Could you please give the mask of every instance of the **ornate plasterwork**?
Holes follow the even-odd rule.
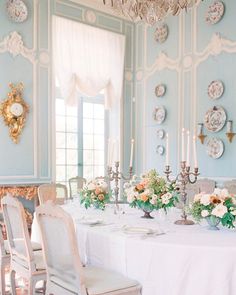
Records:
[[[212,55],[212,56],[216,56],[222,53],[222,52],[235,53],[236,53],[236,42],[234,42],[228,39],[224,38],[219,34],[221,33],[214,33],[210,41],[204,50],[200,53],[196,53],[197,57],[198,57],[197,64],[198,64],[207,59]]]
[[[35,61],[35,52],[31,49],[27,48],[24,44],[22,37],[18,32],[14,31],[15,32],[12,32],[7,36],[0,42],[0,53],[3,53],[8,52],[14,57],[21,55],[32,63],[36,62]]]

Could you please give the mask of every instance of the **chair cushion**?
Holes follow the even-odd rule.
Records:
[[[86,286],[89,295],[98,295],[121,290],[130,288],[135,287],[139,287],[139,283],[136,281],[132,279],[130,279],[116,272],[111,271],[100,268],[94,267],[86,267],[85,270],[85,278]]]
[[[43,255],[42,251],[34,251],[34,258],[36,270],[39,271],[45,270],[45,267]],[[29,270],[29,263],[26,258],[20,257],[16,255],[13,254],[12,261],[13,261],[18,264],[25,268],[27,270]]]
[[[89,295],[100,295],[110,293],[108,292],[120,291],[131,288],[137,287],[137,295],[141,287],[140,286],[137,281],[128,278],[118,273],[100,268],[94,267],[84,267],[85,282],[85,286]],[[65,280],[56,276],[51,276],[50,281],[63,288],[73,293],[78,294],[79,290],[77,286],[75,285],[75,281],[71,280]]]
[[[33,242],[31,242],[33,250],[34,251],[38,251],[42,250],[42,247],[39,243],[31,241]],[[6,253],[6,254],[10,254],[8,241],[6,240],[4,240],[4,246]]]

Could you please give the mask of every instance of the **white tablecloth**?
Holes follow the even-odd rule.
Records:
[[[112,214],[111,210],[106,213],[99,213],[99,218],[102,218],[106,224],[105,226],[96,226],[82,225],[79,220],[85,215],[98,216],[98,212],[90,210],[86,213],[75,204],[68,204],[63,206],[66,211],[70,213],[74,221],[80,254],[82,258],[83,262],[115,270],[131,278],[138,280],[143,287],[143,295],[236,295],[236,231],[221,228],[219,231],[209,231],[206,225],[180,226],[172,224],[177,217],[174,211],[166,218],[163,213],[153,213],[156,219],[150,220],[141,219],[142,212],[132,209],[126,214],[115,216]],[[122,230],[122,225],[140,226],[162,230],[167,233],[164,235],[157,236],[135,235],[127,235]],[[34,220],[32,232],[32,240],[36,241],[40,241],[37,224]]]

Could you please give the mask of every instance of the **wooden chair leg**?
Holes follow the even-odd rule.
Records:
[[[1,260],[0,265],[0,273],[1,271],[0,276],[0,286],[1,294],[4,295],[5,295],[5,267],[4,262],[3,264]]]
[[[10,273],[10,277],[11,287],[12,295],[16,295],[16,289],[15,276],[16,272],[13,270],[11,270]]]
[[[35,289],[36,282],[32,277],[29,281],[28,291],[28,295],[37,295],[36,292],[36,287]]]

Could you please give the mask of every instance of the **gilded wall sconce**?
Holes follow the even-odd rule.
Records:
[[[202,145],[203,144],[204,144],[205,139],[207,136],[203,134],[203,123],[198,123],[198,137]]]
[[[227,130],[226,135],[230,143],[232,143],[233,139],[235,135],[235,133],[233,133],[233,122],[232,120],[228,120],[227,123]]]
[[[9,134],[14,143],[18,143],[19,141],[19,136],[20,136],[25,125],[26,120],[26,116],[29,111],[29,107],[28,106],[25,102],[22,97],[22,93],[24,88],[23,83],[20,83],[16,85],[10,83],[9,86],[11,90],[8,94],[8,98],[1,103],[0,106],[0,115],[2,115],[6,126],[8,126],[9,130]]]

